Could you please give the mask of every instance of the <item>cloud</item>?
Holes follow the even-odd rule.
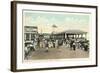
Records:
[[[89,31],[89,16],[87,16],[81,15],[83,16],[79,15],[81,16],[77,15],[73,15],[69,14],[64,16],[65,15],[57,15],[59,16],[55,15],[54,17],[54,13],[52,16],[52,14],[48,15],[50,14],[43,14],[45,15],[39,14],[38,13],[36,14],[37,13],[34,14],[27,13],[30,15],[25,14],[23,18],[23,21],[24,25],[33,26],[37,26],[38,28],[38,32],[41,33],[42,32],[47,33],[51,33],[53,30],[52,25],[54,24],[58,27],[54,30],[57,32],[59,32],[70,29],[78,29],[86,31]]]

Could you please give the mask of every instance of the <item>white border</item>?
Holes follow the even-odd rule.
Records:
[[[56,67],[71,66],[75,66],[90,65],[95,65],[96,62],[95,61],[96,53],[95,55],[96,51],[94,47],[96,47],[95,40],[96,36],[95,38],[96,32],[95,34],[96,30],[95,28],[96,28],[95,24],[96,26],[95,22],[96,24],[95,16],[96,10],[92,8],[88,8],[74,7],[66,7],[52,6],[36,5],[21,4],[17,4],[17,69],[30,69],[35,68],[33,69],[37,68],[41,68]],[[79,12],[87,12],[91,13],[91,16],[90,29],[91,34],[89,35],[91,36],[90,39],[90,49],[91,47],[90,52],[90,56],[89,58],[75,59],[69,59],[53,60],[46,60],[40,61],[28,62],[22,63],[22,9],[26,9],[41,10],[49,10],[60,11],[64,11]]]

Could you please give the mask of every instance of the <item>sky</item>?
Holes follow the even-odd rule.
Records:
[[[88,32],[89,32],[89,26],[90,18],[90,14],[80,13],[76,13],[62,12],[53,12],[39,11],[23,11],[23,22],[24,26],[37,26],[38,28],[38,32],[41,33],[52,33],[53,31],[56,32],[61,32],[67,30],[71,30],[69,29],[73,30],[71,29],[75,30],[73,29],[82,30]],[[54,28],[51,26],[56,25],[57,27],[58,28]]]

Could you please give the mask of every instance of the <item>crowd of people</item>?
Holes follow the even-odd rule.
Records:
[[[84,38],[78,39],[77,38],[71,39],[73,38],[67,39],[47,39],[43,38],[42,40],[36,39],[32,40],[31,44],[25,46],[25,55],[27,55],[30,51],[34,51],[40,48],[40,49],[43,48],[45,49],[45,52],[49,52],[50,47],[51,48],[55,48],[59,49],[59,47],[63,46],[67,46],[66,47],[65,49],[69,48],[70,50],[74,50],[75,52],[76,49],[80,49],[86,51],[90,50],[89,49],[89,41]]]

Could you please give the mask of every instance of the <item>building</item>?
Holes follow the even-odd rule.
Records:
[[[76,38],[87,38],[87,32],[86,32],[79,30],[69,30],[65,31],[53,34],[52,35],[51,37],[55,39],[63,39]]]
[[[24,38],[25,42],[31,42],[33,40],[38,37],[38,28],[35,26],[24,26]]]

